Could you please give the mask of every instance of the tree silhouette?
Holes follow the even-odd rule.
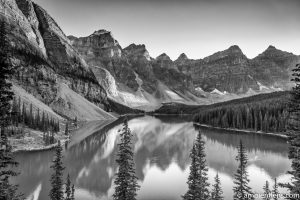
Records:
[[[11,90],[11,85],[8,81],[14,71],[8,61],[9,59],[8,52],[9,46],[7,40],[7,30],[6,22],[2,21],[0,24],[0,199],[11,200],[16,200],[21,198],[21,195],[17,194],[18,186],[10,184],[10,178],[19,174],[12,169],[12,168],[17,166],[18,164],[14,159],[12,152],[12,148],[8,141],[6,130],[11,121],[11,102],[13,99],[13,93]]]
[[[71,195],[70,200],[75,200],[75,188],[74,183],[71,188]]]
[[[288,132],[289,148],[289,157],[292,161],[291,167],[292,169],[287,173],[292,176],[292,180],[290,183],[284,184],[282,185],[287,188],[291,194],[300,194],[300,133],[299,135],[300,129],[300,64],[297,64],[295,68],[291,71],[293,71],[293,78],[292,80],[295,84],[291,92],[291,96],[290,100],[289,109]],[[292,195],[287,199],[293,200],[298,199]]]
[[[190,156],[192,160],[192,162],[190,168],[190,172],[187,183],[188,185],[188,191],[183,195],[183,199],[186,200],[192,200],[196,199],[200,200],[204,200],[209,198],[209,186],[207,172],[208,170],[205,157],[206,157],[205,150],[205,143],[200,132],[199,133],[193,146]]]
[[[199,165],[197,161],[197,153],[196,144],[194,144],[192,150],[190,154],[190,157],[192,160],[190,167],[190,172],[187,183],[188,185],[188,191],[183,195],[183,199],[186,200],[193,200],[198,198],[199,196],[199,191],[198,189],[200,186],[198,178],[198,173]]]
[[[220,181],[218,173],[215,178],[215,184],[213,185],[213,189],[211,195],[211,199],[214,200],[224,200],[223,193],[221,186],[221,182]]]
[[[270,196],[271,192],[271,191],[269,187],[269,183],[267,180],[263,188],[264,192],[263,200],[271,200],[271,194]]]
[[[66,188],[65,186],[65,193],[66,195],[65,200],[71,200],[72,190],[71,186],[70,175],[68,174],[66,183],[65,184]]]
[[[245,148],[241,140],[240,143],[238,147],[238,156],[237,154],[236,159],[238,162],[238,168],[236,173],[234,176],[234,183],[235,185],[233,191],[234,189],[234,200],[254,200],[253,194],[250,187],[248,185],[249,183],[248,174],[246,170],[248,158],[247,157]]]
[[[49,195],[51,200],[62,200],[64,199],[63,184],[63,173],[64,169],[62,161],[62,147],[60,141],[58,141],[58,144],[56,148],[55,149],[55,157],[51,166],[51,167],[54,171],[54,172],[51,176],[50,183],[51,181],[51,188],[50,193]]]
[[[128,123],[127,116],[124,121],[123,128],[121,131],[120,138],[121,136],[121,141],[118,145],[118,152],[116,161],[119,166],[119,169],[116,175],[116,178],[114,182],[115,184],[115,191],[113,195],[113,199],[116,200],[136,200],[137,191],[140,187],[137,183],[137,178],[135,174],[135,164],[133,159],[132,140],[133,135],[132,134],[128,126]]]
[[[279,199],[279,195],[278,186],[277,179],[275,178],[273,187],[272,194],[273,200],[278,200]]]

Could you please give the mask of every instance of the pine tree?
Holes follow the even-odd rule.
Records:
[[[278,186],[277,179],[275,178],[273,187],[272,194],[273,200],[278,200],[279,199],[279,195]]]
[[[299,135],[300,129],[300,64],[297,64],[295,69],[293,69],[293,78],[292,80],[295,84],[291,92],[291,97],[289,105],[289,117],[287,131],[288,129],[289,151],[289,157],[292,161],[291,168],[293,169],[288,172],[292,177],[292,182],[284,185],[288,189],[291,194],[300,194],[300,133]],[[290,197],[289,199],[291,200],[295,200],[297,198]]]
[[[55,157],[51,166],[51,167],[54,171],[54,172],[51,176],[50,182],[51,180],[51,187],[52,185],[49,195],[51,200],[62,200],[64,199],[63,184],[63,173],[64,169],[62,161],[63,156],[62,153],[62,147],[60,141],[58,141],[58,144],[55,150]]]
[[[15,200],[19,199],[21,195],[17,194],[18,186],[10,184],[10,178],[19,175],[11,168],[17,166],[18,164],[14,159],[12,153],[12,148],[8,142],[7,133],[4,132],[9,123],[11,119],[11,102],[13,99],[13,93],[11,90],[11,85],[8,81],[14,71],[8,62],[9,57],[7,51],[9,47],[7,40],[6,22],[2,21],[0,24],[0,199],[11,200]]]
[[[64,184],[66,185],[65,189],[65,193],[66,195],[65,200],[71,200],[72,190],[71,186],[70,175],[68,174],[66,183]]]
[[[252,200],[254,199],[253,194],[250,187],[248,185],[249,183],[248,174],[246,170],[248,158],[247,157],[245,148],[242,142],[241,140],[238,149],[238,156],[237,154],[236,159],[238,162],[238,168],[236,173],[234,176],[234,185],[235,183],[234,190],[234,200]]]
[[[264,192],[264,195],[263,200],[271,200],[271,194],[270,196],[271,192],[269,187],[269,183],[267,180],[263,188]]]
[[[119,166],[119,169],[116,175],[116,178],[114,182],[116,186],[115,187],[115,192],[113,195],[113,199],[116,200],[136,200],[137,190],[139,189],[139,185],[137,184],[137,180],[138,180],[135,174],[135,164],[133,158],[132,141],[131,141],[133,136],[128,126],[128,122],[127,118],[125,118],[123,126],[123,128],[120,135],[121,139],[121,141],[118,145],[119,151],[118,149],[117,159],[116,161]]]
[[[11,200],[16,200],[20,199],[23,195],[17,194],[18,185],[12,185],[10,182],[10,178],[18,175],[18,173],[12,169],[14,168],[12,167],[17,167],[19,163],[15,161],[13,156],[12,153],[12,148],[8,141],[7,135],[3,132],[1,135],[0,146],[0,199]]]
[[[188,185],[188,191],[183,195],[183,199],[186,200],[193,200],[198,199],[199,195],[199,185],[198,173],[199,165],[197,157],[197,147],[195,143],[190,154],[190,157],[192,160],[190,167],[190,172],[187,183]]]
[[[65,135],[68,136],[69,135],[69,131],[68,122],[66,124],[65,131]]]
[[[33,128],[33,124],[34,120],[33,117],[34,119],[33,112],[33,106],[31,102],[30,106],[29,119],[29,124],[28,122],[29,127]]]
[[[223,193],[221,186],[221,182],[220,181],[218,173],[215,178],[215,184],[213,185],[213,189],[211,195],[211,200],[224,200]]]
[[[9,124],[11,111],[11,102],[13,99],[13,95],[14,95],[11,89],[12,84],[8,82],[9,78],[13,75],[13,71],[8,62],[8,53],[7,51],[9,46],[7,40],[6,26],[6,22],[2,21],[0,25],[0,134],[2,134],[3,130]]]
[[[75,200],[75,187],[73,183],[71,190],[71,196],[70,200]]]
[[[208,174],[208,169],[206,161],[205,147],[205,143],[202,137],[202,134],[199,132],[196,139],[197,158],[197,161],[199,166],[198,173],[198,178],[197,176],[200,185],[199,186],[199,191],[198,189],[199,195],[199,200],[204,200],[208,199],[210,195],[209,192],[209,188],[208,177],[207,172]]]
[[[25,102],[23,102],[22,111],[22,122],[24,125],[26,121],[26,117],[27,113],[26,115],[26,109]]]

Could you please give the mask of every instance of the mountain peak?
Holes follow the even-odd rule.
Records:
[[[184,53],[180,54],[180,56],[176,59],[179,60],[188,60],[189,59],[185,53]]]
[[[236,52],[242,52],[242,51],[238,45],[233,45],[229,47],[228,50]]]
[[[133,43],[128,46],[129,47],[124,48],[124,51],[129,55],[140,55],[144,56],[147,60],[151,60],[151,58],[148,51],[147,50],[145,45],[143,44],[138,44],[138,45]]]
[[[220,51],[214,54],[203,59],[206,62],[208,62],[221,59],[228,58],[236,58],[240,61],[237,62],[244,62],[248,59],[247,58],[243,53],[239,46],[235,45],[231,46],[227,49],[223,51]]]
[[[110,35],[111,32],[104,29],[101,29],[96,31],[91,35],[101,35],[109,33]]]
[[[138,45],[134,43],[131,44],[125,48],[123,49],[128,51],[137,50],[146,50],[146,48],[144,44],[138,44]]]
[[[276,50],[276,47],[272,45],[269,45],[267,49],[268,50]]]
[[[163,53],[156,58],[158,60],[171,60],[171,58],[165,53]]]

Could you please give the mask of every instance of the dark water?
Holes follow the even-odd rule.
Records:
[[[192,123],[183,121],[179,119],[160,119],[147,116],[129,120],[129,126],[134,134],[136,172],[142,189],[138,192],[138,199],[145,200],[178,200],[187,188],[186,182],[189,171],[189,153],[197,132]],[[226,199],[231,200],[233,183],[232,179],[237,167],[235,157],[237,152],[236,147],[241,138],[247,147],[249,162],[248,170],[252,188],[257,192],[262,192],[262,187],[266,180],[273,183],[273,179],[277,177],[280,182],[285,182],[290,179],[285,173],[290,167],[290,163],[287,157],[287,145],[284,139],[267,136],[251,134],[238,134],[207,130],[202,130],[206,143],[207,162],[209,167],[209,180],[213,184],[213,177],[219,173]],[[94,122],[77,131],[77,135],[89,132],[96,132],[82,140],[77,138],[77,142],[70,145],[64,154],[65,171],[69,173],[76,188],[76,200],[102,200],[110,199],[113,192],[113,180],[117,167],[115,162],[117,149],[116,145],[118,141],[118,130],[122,125],[117,123],[105,129],[98,130],[100,122]],[[15,155],[20,164],[21,175],[15,180],[20,186],[21,191],[30,199],[48,200],[49,182],[51,171],[50,167],[53,156],[53,151],[19,153]]]

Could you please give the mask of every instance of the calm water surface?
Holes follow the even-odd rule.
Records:
[[[136,171],[141,188],[137,195],[139,200],[179,200],[187,189],[186,181],[188,176],[190,163],[189,154],[192,145],[198,131],[192,123],[176,119],[161,119],[148,116],[129,120],[129,126],[134,135]],[[279,182],[286,182],[290,178],[285,174],[290,168],[290,162],[287,157],[287,145],[284,139],[267,136],[252,134],[239,134],[201,129],[205,140],[210,183],[213,183],[213,177],[219,173],[226,200],[232,200],[233,176],[237,168],[235,157],[237,153],[236,147],[241,138],[246,145],[249,159],[248,170],[251,182],[250,186],[257,192],[261,192],[266,179],[273,184],[273,179],[278,178]],[[69,173],[76,188],[76,200],[103,200],[112,199],[114,178],[117,168],[115,161],[117,152],[116,145],[119,140],[118,131],[123,125],[116,123],[100,130],[100,122],[93,122],[78,130],[74,136],[74,142],[70,144],[64,153],[65,174]],[[14,181],[20,185],[20,189],[29,200],[48,200],[49,182],[51,171],[50,167],[53,156],[53,151],[45,151],[43,152],[33,152],[17,153],[16,157],[20,164],[19,168],[21,173]],[[91,135],[85,138],[81,136],[88,133]]]

